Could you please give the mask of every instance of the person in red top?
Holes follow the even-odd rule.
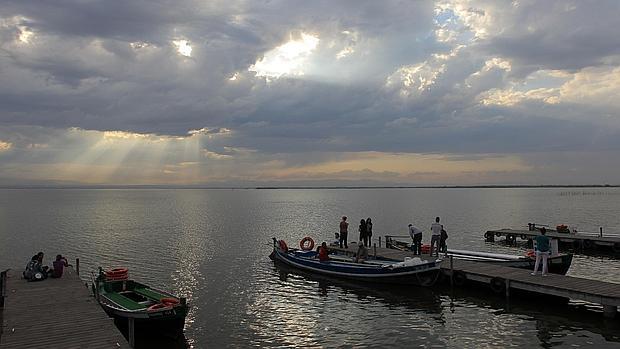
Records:
[[[318,255],[319,259],[321,262],[330,260],[329,259],[328,252],[328,250],[326,242],[323,242],[319,248]]]
[[[56,256],[56,260],[53,263],[53,268],[51,276],[53,278],[61,278],[64,270],[64,267],[68,267],[69,265],[66,258],[59,254],[59,255]]]

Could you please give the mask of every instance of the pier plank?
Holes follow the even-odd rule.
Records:
[[[74,270],[70,267],[65,269],[62,279],[48,279],[38,282],[27,282],[21,278],[21,271],[11,269],[7,274],[7,295],[4,309],[1,309],[3,322],[0,337],[0,349],[39,348],[129,348],[127,341],[114,325],[113,320],[106,315]]]
[[[453,264],[454,271],[464,272],[467,278],[474,278],[478,281],[489,282],[494,278],[498,278],[509,281],[510,288],[586,301],[600,304],[604,306],[620,306],[620,284],[602,281],[555,274],[549,274],[544,277],[539,274],[535,276],[530,275],[531,270],[515,268],[479,262],[454,259]],[[376,247],[376,257],[403,261],[406,257],[419,257],[425,260],[433,258],[428,255],[416,256],[412,252],[386,248]],[[353,244],[347,249],[332,246],[328,248],[351,255],[355,254],[357,250],[357,245]],[[446,275],[450,275],[450,263],[448,259],[443,259],[441,266],[442,270]],[[374,254],[375,248],[373,247],[368,249],[370,256]]]

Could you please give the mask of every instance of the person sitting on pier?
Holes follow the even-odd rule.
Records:
[[[421,230],[411,224],[408,225],[409,229],[409,234],[412,238],[413,242],[411,247],[414,255],[421,255],[422,237],[423,234]]]
[[[318,257],[321,262],[327,261],[330,259],[328,254],[328,250],[326,242],[322,242],[321,246],[319,248],[318,253]]]
[[[23,274],[24,278],[29,281],[40,281],[45,279],[48,275],[48,267],[42,265],[44,254],[43,252],[39,252],[38,254],[34,255],[28,263]]]
[[[542,258],[542,276],[546,276],[548,269],[548,257],[550,253],[549,248],[550,244],[549,239],[546,235],[546,230],[543,226],[540,229],[541,234],[535,238],[536,244],[535,249],[536,259],[535,263],[534,270],[530,275],[536,275]]]
[[[358,248],[355,259],[355,263],[362,263],[366,260],[368,259],[368,249],[364,245],[361,240],[358,245]]]
[[[66,267],[70,266],[66,258],[59,254],[59,255],[56,256],[56,260],[53,263],[53,268],[51,272],[51,277],[54,278],[61,278],[64,270],[64,267]]]

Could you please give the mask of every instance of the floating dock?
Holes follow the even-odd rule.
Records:
[[[441,265],[442,273],[447,276],[455,287],[465,287],[473,282],[487,285],[495,292],[500,292],[510,298],[511,291],[518,290],[588,302],[602,305],[605,317],[615,317],[620,303],[620,284],[555,274],[549,274],[544,277],[538,275],[534,276],[530,275],[531,270],[495,265],[494,264],[453,259],[444,259]],[[412,252],[378,247],[369,247],[369,255],[374,257],[401,261],[408,257],[420,257],[426,260],[432,258],[428,254],[421,256],[415,256]],[[331,250],[342,252],[353,256],[357,251],[357,245],[351,244],[348,249],[330,246]]]
[[[615,253],[620,253],[620,236],[611,234],[607,235],[592,233],[561,233],[551,230],[547,230],[546,235],[551,238],[556,239],[562,244],[570,244],[574,250],[592,250],[598,247],[608,248]],[[494,242],[496,238],[504,237],[508,244],[514,244],[518,239],[525,240],[531,240],[540,235],[540,231],[536,230],[498,229],[500,230],[489,230],[484,235],[486,241],[490,242]]]
[[[69,267],[64,270],[62,278],[54,279],[50,278],[36,282],[28,282],[21,277],[21,269],[2,272],[2,280],[0,287],[0,316],[3,320],[0,335],[0,349],[43,348],[129,348],[127,341],[99,305],[73,268]]]

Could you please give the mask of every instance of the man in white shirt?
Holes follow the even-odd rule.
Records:
[[[409,233],[413,241],[412,248],[413,254],[416,255],[421,255],[422,237],[422,231],[416,227],[411,224],[408,225],[409,229]]]
[[[441,235],[441,231],[444,227],[438,222],[440,221],[440,217],[436,217],[435,221],[436,222],[431,225],[431,230],[432,234],[430,248],[430,254],[432,257],[433,253],[433,247],[435,247],[436,255],[438,258],[439,250],[439,244]]]

